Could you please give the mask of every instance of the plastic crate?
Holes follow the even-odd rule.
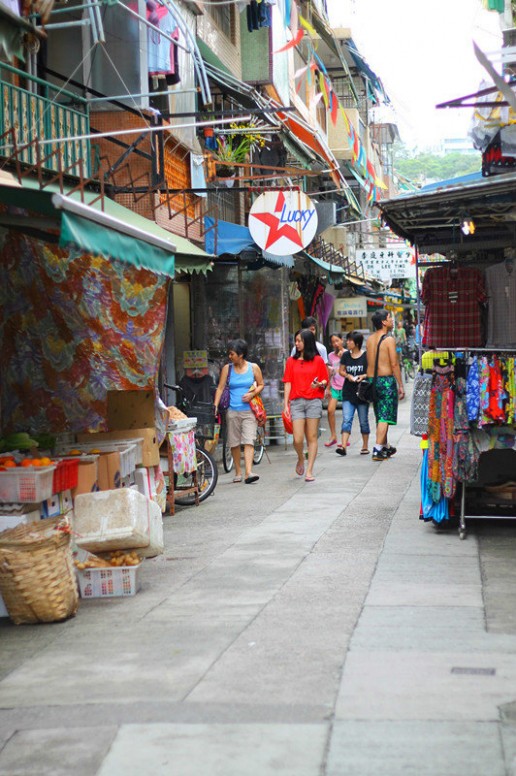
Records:
[[[78,481],[78,476],[79,460],[76,458],[58,460],[56,464],[56,469],[53,476],[53,482],[52,491],[54,494],[73,489],[77,487]]]
[[[80,570],[76,569],[81,598],[107,598],[127,596],[133,596],[141,587],[139,572],[141,565],[135,566],[104,568],[95,568]]]
[[[0,502],[33,503],[44,501],[50,498],[53,492],[53,477],[56,466],[52,465],[45,467],[15,467],[0,473]]]
[[[62,452],[63,455],[70,455],[70,450],[78,450],[85,454],[118,452],[120,453],[120,475],[122,478],[132,474],[135,471],[137,463],[137,454],[138,448],[134,441],[128,442],[118,442],[118,441],[99,443],[77,443],[74,447]],[[75,456],[79,461],[85,459],[80,455]]]

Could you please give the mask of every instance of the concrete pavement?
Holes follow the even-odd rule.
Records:
[[[345,459],[321,446],[313,484],[294,476],[295,454],[278,445],[256,470],[261,479],[256,485],[232,484],[231,475],[222,474],[214,496],[197,508],[179,508],[175,517],[165,517],[166,549],[164,556],[143,562],[143,589],[133,598],[81,602],[77,617],[60,625],[18,626],[0,620],[0,776],[328,776],[516,776],[516,573],[515,569],[516,527],[512,522],[469,523],[467,541],[459,541],[456,531],[439,532],[419,521],[419,446],[407,431],[409,406],[405,401],[391,441],[400,450],[392,461],[376,463],[361,455],[357,429]]]

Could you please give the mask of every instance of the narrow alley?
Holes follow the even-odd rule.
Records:
[[[377,464],[360,454],[357,432],[344,459],[321,446],[314,484],[294,476],[294,451],[272,446],[259,468],[260,481],[251,487],[233,484],[230,475],[221,475],[215,495],[198,508],[184,508],[165,520],[166,554],[144,563],[142,588],[134,598],[82,601],[76,618],[60,624],[13,626],[7,619],[0,623],[0,775],[5,776],[157,776],[374,776],[505,776],[516,773],[516,637],[514,563],[516,528],[512,523],[470,524],[467,541],[460,541],[455,530],[439,531],[419,521],[419,441],[408,433],[409,401],[405,401],[391,441],[399,448],[395,459]]]

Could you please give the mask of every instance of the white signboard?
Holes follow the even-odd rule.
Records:
[[[415,278],[416,274],[415,269],[415,253],[414,249],[403,244],[390,244],[385,248],[379,248],[371,250],[356,250],[356,263],[362,263],[365,273],[381,280],[388,281],[393,278]]]
[[[316,210],[314,205],[307,195],[302,192],[286,191],[267,192],[259,196],[252,206],[249,215],[249,228],[252,238],[258,246],[273,256],[287,256],[297,253],[308,245],[313,239],[316,233],[318,220]]]
[[[367,315],[367,298],[364,296],[355,296],[335,299],[334,304],[334,318],[365,318]]]

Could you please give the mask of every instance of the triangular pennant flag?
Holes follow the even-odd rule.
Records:
[[[337,121],[338,114],[339,104],[337,97],[333,89],[330,94],[331,108],[331,120],[333,125],[335,126]]]
[[[310,35],[314,37],[317,37],[317,32],[302,15],[299,15],[299,21],[301,25],[309,34]]]
[[[299,44],[304,35],[304,30],[299,29],[296,35],[289,43],[273,52],[275,54],[283,52],[295,47]]]

